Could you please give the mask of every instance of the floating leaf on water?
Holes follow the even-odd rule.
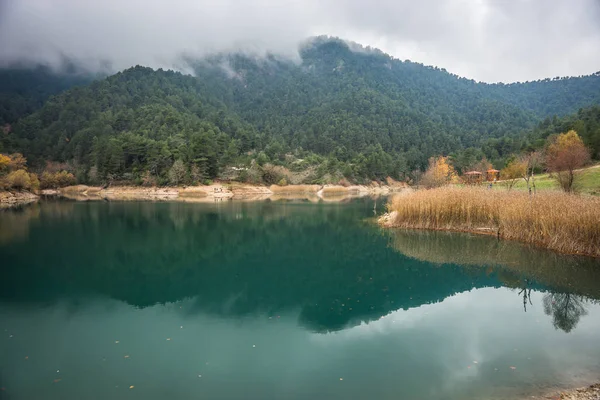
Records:
[[[134,385],[132,385],[128,388],[131,389],[135,388],[134,387]]]

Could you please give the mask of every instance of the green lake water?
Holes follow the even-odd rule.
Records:
[[[416,231],[384,231],[368,220],[375,215],[372,199],[340,204],[318,204],[279,202],[196,204],[172,203],[47,201],[0,214],[0,399],[444,399],[518,399],[562,387],[582,385],[600,380],[600,261],[569,257],[483,236]],[[384,205],[380,199],[375,212],[382,212]]]

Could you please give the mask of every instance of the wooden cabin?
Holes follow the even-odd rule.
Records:
[[[493,182],[497,180],[499,180],[500,171],[495,169],[488,169],[486,172],[486,178],[488,182]]]
[[[466,184],[478,184],[482,182],[483,175],[481,172],[477,171],[469,171],[465,173],[464,174],[463,178]]]

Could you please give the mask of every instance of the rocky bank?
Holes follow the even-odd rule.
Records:
[[[38,196],[32,193],[24,191],[0,191],[0,208],[8,208],[31,203],[36,201],[40,198]]]

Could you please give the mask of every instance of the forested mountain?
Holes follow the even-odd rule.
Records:
[[[600,159],[600,105],[596,105],[591,107],[580,109],[577,113],[560,118],[555,116],[551,118],[547,118],[538,125],[530,135],[529,142],[535,145],[543,142],[550,135],[563,133],[574,129],[581,137],[584,142],[592,151],[592,157],[596,159]]]
[[[34,68],[13,67],[0,70],[0,125],[13,123],[20,118],[40,109],[46,100],[51,96],[77,85],[82,85],[91,82],[93,78],[91,74],[79,72],[72,66],[66,66],[62,72],[55,72],[45,66],[38,66]]]
[[[180,175],[190,182],[218,176],[228,166],[240,166],[278,164],[295,171],[311,170],[304,181],[318,182],[346,177],[351,180],[380,179],[389,176],[400,178],[413,169],[422,168],[430,156],[477,149],[499,164],[509,153],[535,142],[536,136],[528,133],[548,116],[572,114],[582,107],[600,103],[600,75],[510,84],[485,84],[459,77],[441,69],[394,59],[378,51],[349,44],[337,39],[316,38],[301,48],[301,60],[281,59],[273,55],[258,58],[240,54],[218,55],[190,63],[195,72],[194,77],[174,72],[135,67],[86,86],[74,88],[49,100],[41,109],[15,124],[13,132],[2,139],[4,151],[22,151],[34,166],[50,160],[72,163],[80,181],[113,179],[144,180],[166,183],[175,160],[179,160]]]
[[[351,150],[361,149],[370,144],[381,144],[385,151],[409,152],[409,161],[415,161],[423,153],[447,153],[453,149],[481,144],[481,138],[510,136],[532,127],[545,116],[570,114],[587,105],[600,103],[600,74],[585,77],[549,80],[519,84],[485,84],[458,77],[443,70],[407,61],[403,62],[377,51],[360,48],[353,50],[344,42],[328,39],[317,39],[302,49],[302,64],[295,64],[271,57],[261,61],[241,55],[215,57],[211,61],[212,69],[204,63],[195,67],[199,79],[221,83],[226,76],[231,77],[228,87],[214,86],[215,90],[233,110],[260,128],[291,143],[326,155],[341,145]]]

